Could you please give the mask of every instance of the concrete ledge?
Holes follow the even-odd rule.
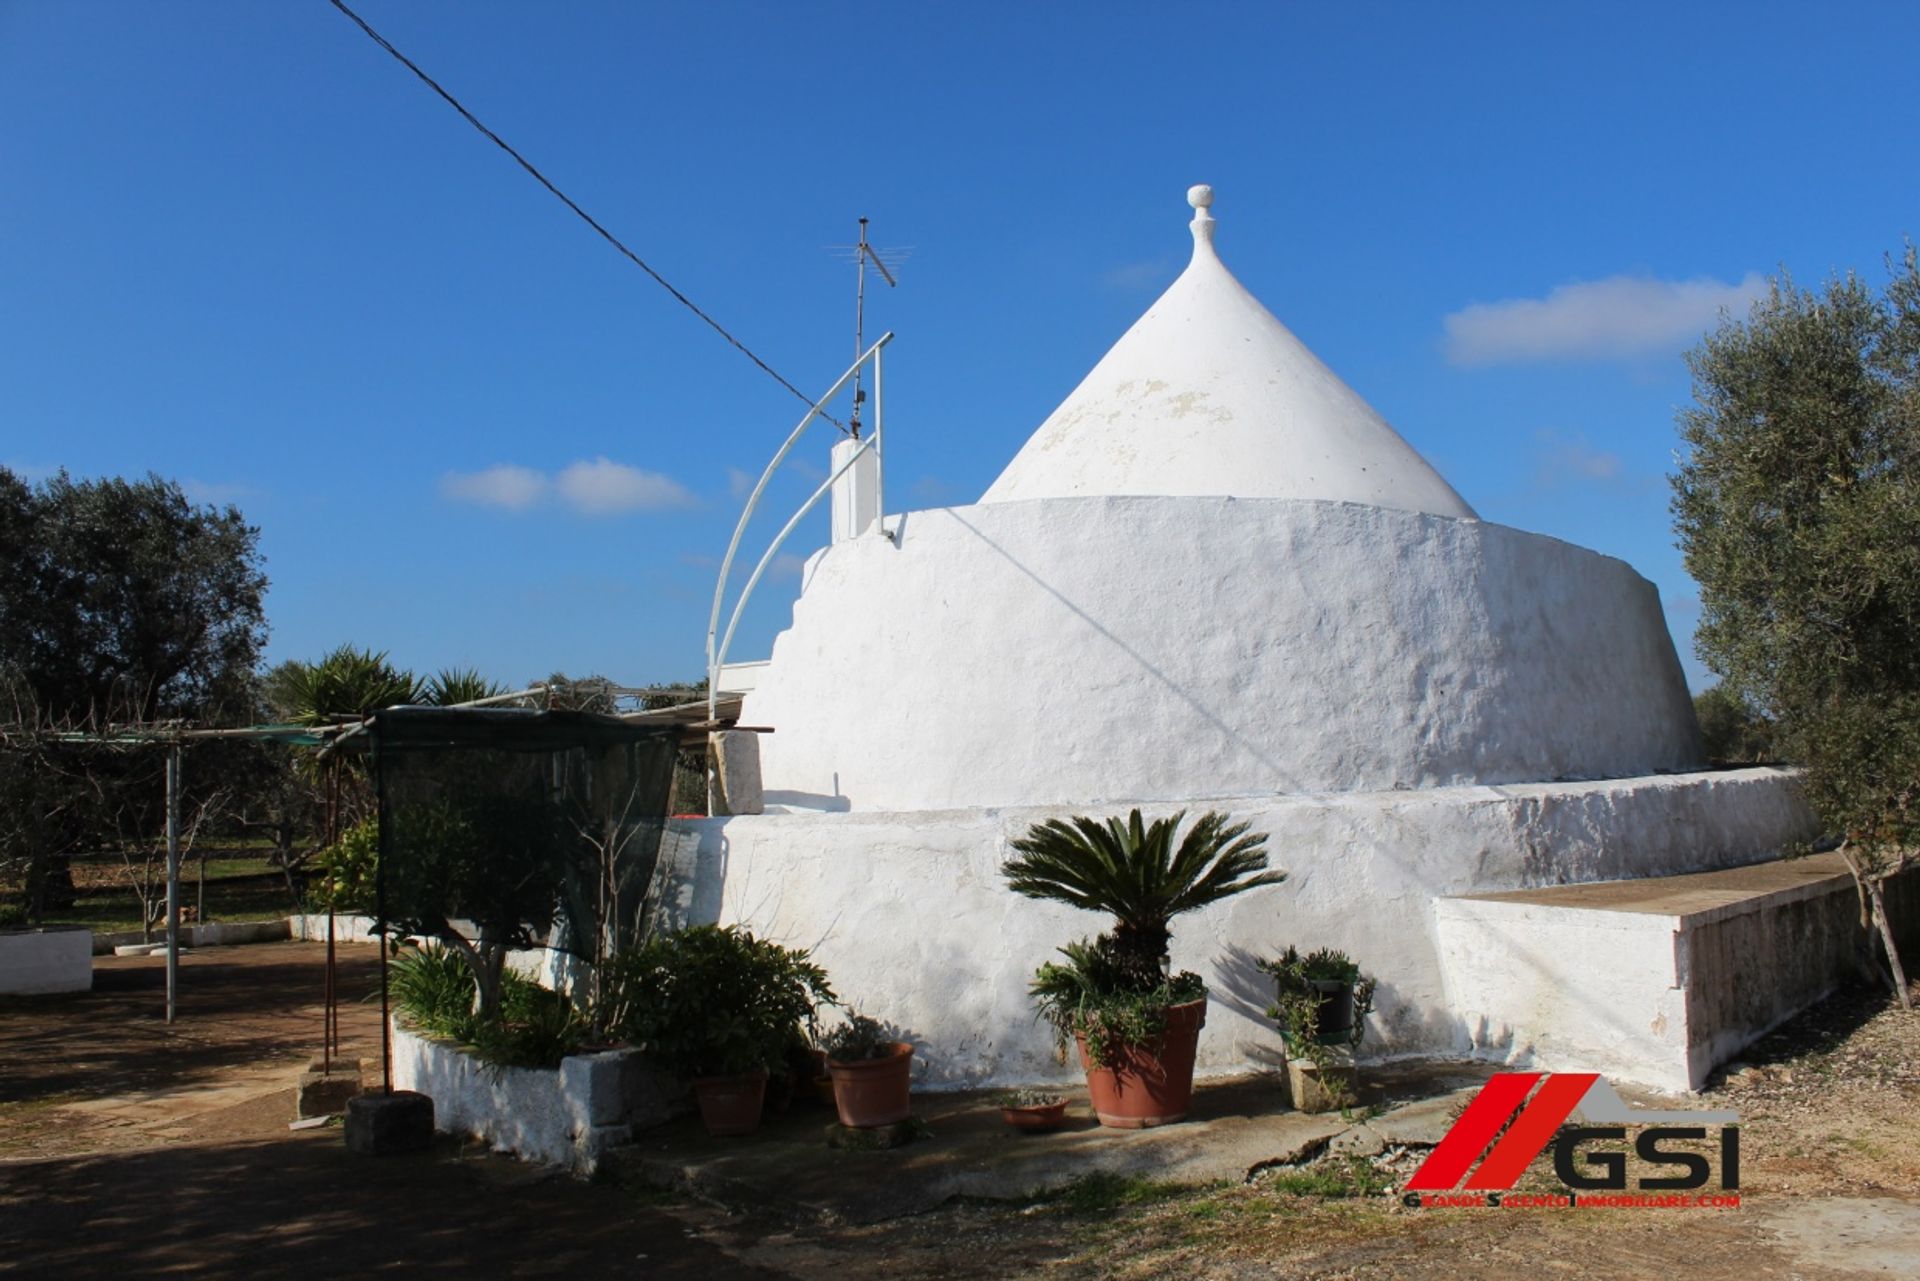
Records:
[[[373,931],[375,923],[373,918],[357,915],[341,914],[334,917],[334,936],[337,943],[369,943],[377,941],[378,937]],[[328,913],[307,913],[288,916],[286,922],[290,937],[299,941],[324,942],[328,936]]]
[[[1867,943],[1852,878],[1839,855],[1822,855],[1707,873],[1464,896],[1439,900],[1434,908],[1450,1004],[1469,1026],[1476,1053],[1511,1063],[1593,1071],[1665,1091],[1697,1090],[1720,1063],[1827,994],[1856,972]],[[1911,935],[1920,933],[1920,874],[1908,873],[1889,887],[1889,913]]]
[[[394,1086],[432,1097],[436,1129],[484,1140],[496,1151],[512,1153],[526,1159],[561,1165],[581,1175],[592,1174],[607,1149],[691,1109],[686,1089],[664,1081],[633,1050],[571,1056],[557,1069],[507,1068],[484,1064],[456,1045],[411,1031],[395,1020],[392,1041]]]
[[[293,936],[288,919],[247,922],[219,922],[181,927],[180,946],[194,948],[284,941]],[[146,944],[165,948],[165,930],[157,930],[151,939],[145,938],[140,930],[96,933],[92,935],[92,952],[96,955],[112,955],[117,947]]]
[[[52,928],[0,933],[0,994],[16,995],[61,993],[90,990],[92,983],[92,934],[84,927]]]

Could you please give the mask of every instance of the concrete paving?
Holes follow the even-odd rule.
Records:
[[[1066,1090],[1070,1103],[1066,1127],[1048,1135],[1012,1131],[1000,1117],[995,1091],[915,1095],[915,1114],[928,1130],[927,1138],[887,1152],[832,1150],[825,1139],[832,1111],[813,1102],[796,1102],[787,1114],[769,1118],[756,1135],[726,1139],[709,1138],[694,1117],[651,1131],[608,1156],[615,1172],[731,1207],[754,1207],[801,1224],[862,1224],[923,1212],[955,1198],[1028,1201],[1094,1174],[1198,1185],[1244,1181],[1267,1167],[1305,1162],[1333,1148],[1369,1156],[1391,1145],[1432,1146],[1491,1068],[1449,1062],[1373,1069],[1362,1077],[1363,1114],[1305,1114],[1288,1106],[1283,1077],[1259,1074],[1199,1082],[1191,1116],[1184,1123],[1142,1130],[1108,1129],[1095,1123],[1083,1087]]]
[[[1828,853],[1798,858],[1780,858],[1747,866],[1700,873],[1572,884],[1459,896],[1470,901],[1505,902],[1593,910],[1683,916],[1723,908],[1766,895],[1851,880],[1843,855]]]

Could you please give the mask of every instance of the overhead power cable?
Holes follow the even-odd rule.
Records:
[[[329,0],[333,6],[358,26],[369,38],[409,70],[480,132],[607,242],[790,393],[812,408],[814,401],[772,367],[678,289],[558,187],[520,153],[473,114],[463,104],[341,0]],[[823,411],[819,415],[846,432],[846,425]]]

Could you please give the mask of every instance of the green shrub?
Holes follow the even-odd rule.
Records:
[[[895,1046],[904,1039],[878,1020],[850,1011],[847,1020],[831,1029],[822,1039],[821,1046],[831,1062],[850,1063],[891,1058],[895,1052]]]
[[[389,983],[393,1003],[409,1020],[423,1031],[464,1041],[472,1026],[475,986],[471,970],[459,956],[435,944],[423,947],[403,946],[397,949],[389,963]]]
[[[390,963],[390,987],[395,1006],[418,1030],[462,1043],[484,1062],[503,1067],[553,1068],[584,1042],[587,1024],[568,998],[510,970],[502,976],[500,1006],[490,1015],[476,1014],[474,972],[460,955],[436,945],[400,947]]]
[[[369,818],[348,828],[338,842],[322,851],[315,859],[315,875],[310,882],[309,897],[317,909],[339,912],[372,914],[376,905],[376,878],[379,854],[379,835],[377,819]]]
[[[783,1068],[791,1049],[796,1028],[813,1029],[816,1005],[835,1000],[824,971],[812,963],[807,951],[785,949],[737,927],[698,926],[657,938],[613,957],[603,986],[618,1015],[605,1021],[615,1034],[644,1047],[664,1069],[686,1078]]]
[[[1107,1066],[1129,1047],[1151,1045],[1163,1035],[1168,1008],[1205,998],[1204,981],[1195,973],[1183,971],[1143,989],[1131,982],[1129,962],[1117,956],[1113,937],[1104,934],[1091,941],[1082,940],[1059,949],[1066,962],[1046,962],[1039,967],[1028,990],[1042,1018],[1056,1029],[1056,1049],[1064,1062],[1067,1047],[1077,1037],[1085,1038],[1088,1057],[1095,1066]]]
[[[24,906],[16,903],[0,902],[0,929],[14,928],[25,926],[28,922],[28,914]]]

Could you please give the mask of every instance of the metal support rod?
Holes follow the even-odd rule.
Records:
[[[376,866],[376,906],[380,969],[382,1077],[384,1094],[392,1094],[391,1048],[386,885],[385,869],[389,850],[391,824],[385,780],[384,757],[376,734],[372,751],[376,793],[376,807],[378,832]]]
[[[731,539],[720,569],[710,613],[707,641],[709,719],[716,715],[718,694],[717,683],[718,665],[715,661],[715,643],[724,596],[732,565],[747,525],[768,483],[806,429],[864,364],[894,338],[890,330],[875,341],[812,407],[793,430],[767,466],[749,496]]]
[[[885,465],[883,440],[884,420],[883,412],[882,353],[876,349],[873,362],[873,398],[874,402],[873,425],[874,452],[876,459],[875,480],[876,529],[890,538],[885,523],[884,481]]]
[[[737,602],[722,640],[710,665],[710,700],[715,699],[711,688],[717,684],[719,672],[753,590],[785,540],[799,523],[863,454],[874,447],[877,436],[859,442],[858,446],[798,510],[775,537],[747,581]]]
[[[166,1022],[172,1025],[177,1015],[180,891],[180,801],[182,754],[179,745],[168,748],[165,777],[167,869]]]

